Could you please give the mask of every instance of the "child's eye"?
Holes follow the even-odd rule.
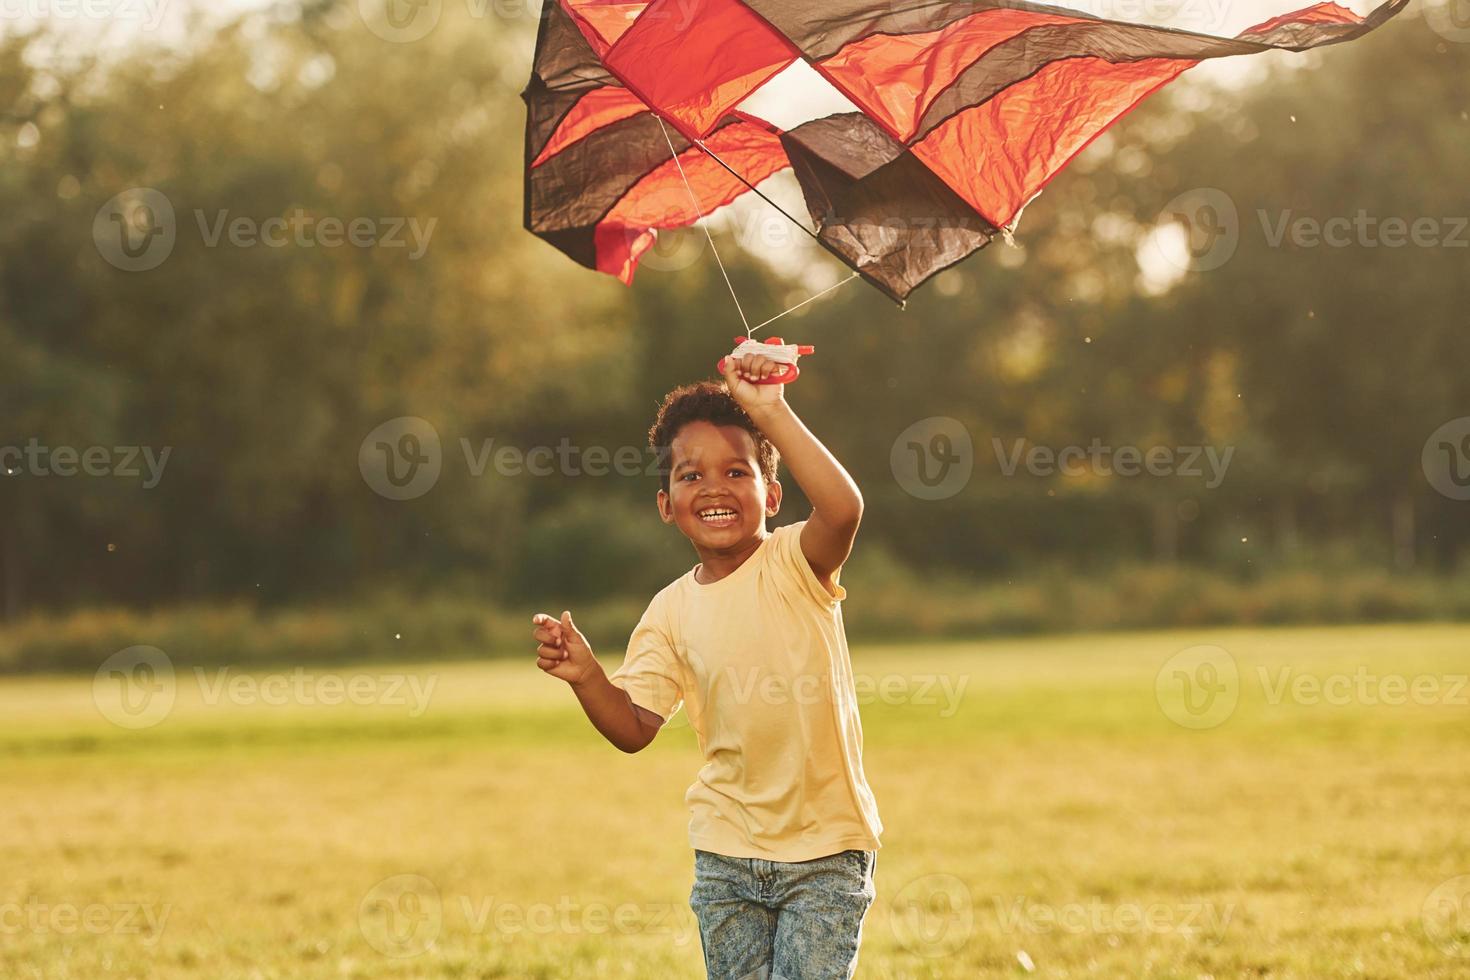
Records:
[[[742,476],[746,475],[746,471],[740,468],[732,468],[729,472],[731,475]]]
[[[697,478],[698,474],[693,472],[685,473],[681,478],[682,481],[687,482],[696,478]]]

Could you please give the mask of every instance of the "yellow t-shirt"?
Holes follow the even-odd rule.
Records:
[[[634,701],[667,721],[683,705],[706,762],[685,797],[691,813],[689,834],[692,847],[729,856],[792,862],[809,860],[849,849],[877,850],[882,825],[862,768],[862,730],[839,602],[847,596],[840,583],[829,594],[800,550],[801,522],[775,529],[740,567],[716,583],[700,584],[693,569],[656,594],[630,639],[624,662],[609,678]]]

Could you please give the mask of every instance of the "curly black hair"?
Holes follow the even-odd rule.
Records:
[[[767,482],[775,481],[779,462],[779,452],[730,394],[724,382],[703,381],[675,388],[665,396],[648,434],[648,442],[658,459],[662,490],[669,493],[672,467],[672,442],[684,426],[694,421],[705,421],[718,426],[734,425],[745,429],[753,438],[762,475]]]

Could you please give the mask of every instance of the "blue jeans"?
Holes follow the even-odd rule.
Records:
[[[863,920],[876,895],[873,879],[877,851],[849,850],[809,861],[789,863],[747,858],[735,858],[695,849],[695,882],[690,897],[690,905],[697,917],[708,980],[850,980],[856,968]]]

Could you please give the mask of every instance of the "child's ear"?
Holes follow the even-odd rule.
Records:
[[[766,495],[766,517],[773,517],[778,514],[782,499],[782,486],[778,480],[772,480],[767,484]]]
[[[657,495],[657,505],[661,519],[666,524],[674,524],[674,519],[671,498],[668,492],[661,489]]]

